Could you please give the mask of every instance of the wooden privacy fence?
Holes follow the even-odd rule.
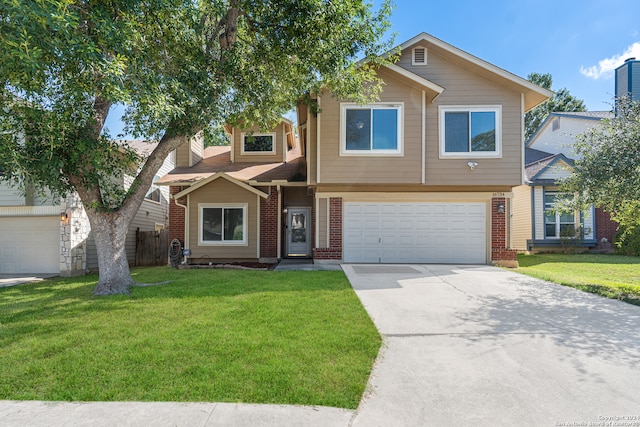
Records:
[[[162,266],[168,264],[168,247],[169,243],[168,238],[168,229],[164,229],[159,231],[150,231],[146,232],[136,231],[136,243],[135,266]]]

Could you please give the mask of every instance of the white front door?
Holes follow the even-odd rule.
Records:
[[[482,202],[458,203],[453,202],[397,203],[364,203],[346,202],[345,206],[344,221],[344,261],[354,263],[450,263],[483,264],[487,262],[486,218],[487,204]]]
[[[310,250],[310,208],[288,208],[287,227],[287,257],[307,257],[311,255]]]

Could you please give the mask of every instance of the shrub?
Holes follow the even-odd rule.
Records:
[[[640,256],[640,225],[623,225],[621,224],[617,233],[614,238],[614,245],[616,249],[616,253],[621,255]]]

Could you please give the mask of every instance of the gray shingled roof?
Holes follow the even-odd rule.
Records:
[[[560,157],[573,167],[573,160],[560,153],[556,155],[539,150],[529,148],[525,148],[525,177],[528,182],[532,182],[533,178],[558,158]]]

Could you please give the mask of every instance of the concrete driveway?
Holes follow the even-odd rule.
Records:
[[[0,287],[6,287],[13,286],[28,283],[45,280],[43,279],[59,276],[56,274],[0,274]]]
[[[520,425],[552,426],[567,425],[603,425],[607,422],[631,422],[640,427],[640,307],[604,298],[488,266],[398,265],[343,265],[344,270],[362,302],[386,341],[370,379],[368,391],[353,421],[353,426],[473,426]]]

